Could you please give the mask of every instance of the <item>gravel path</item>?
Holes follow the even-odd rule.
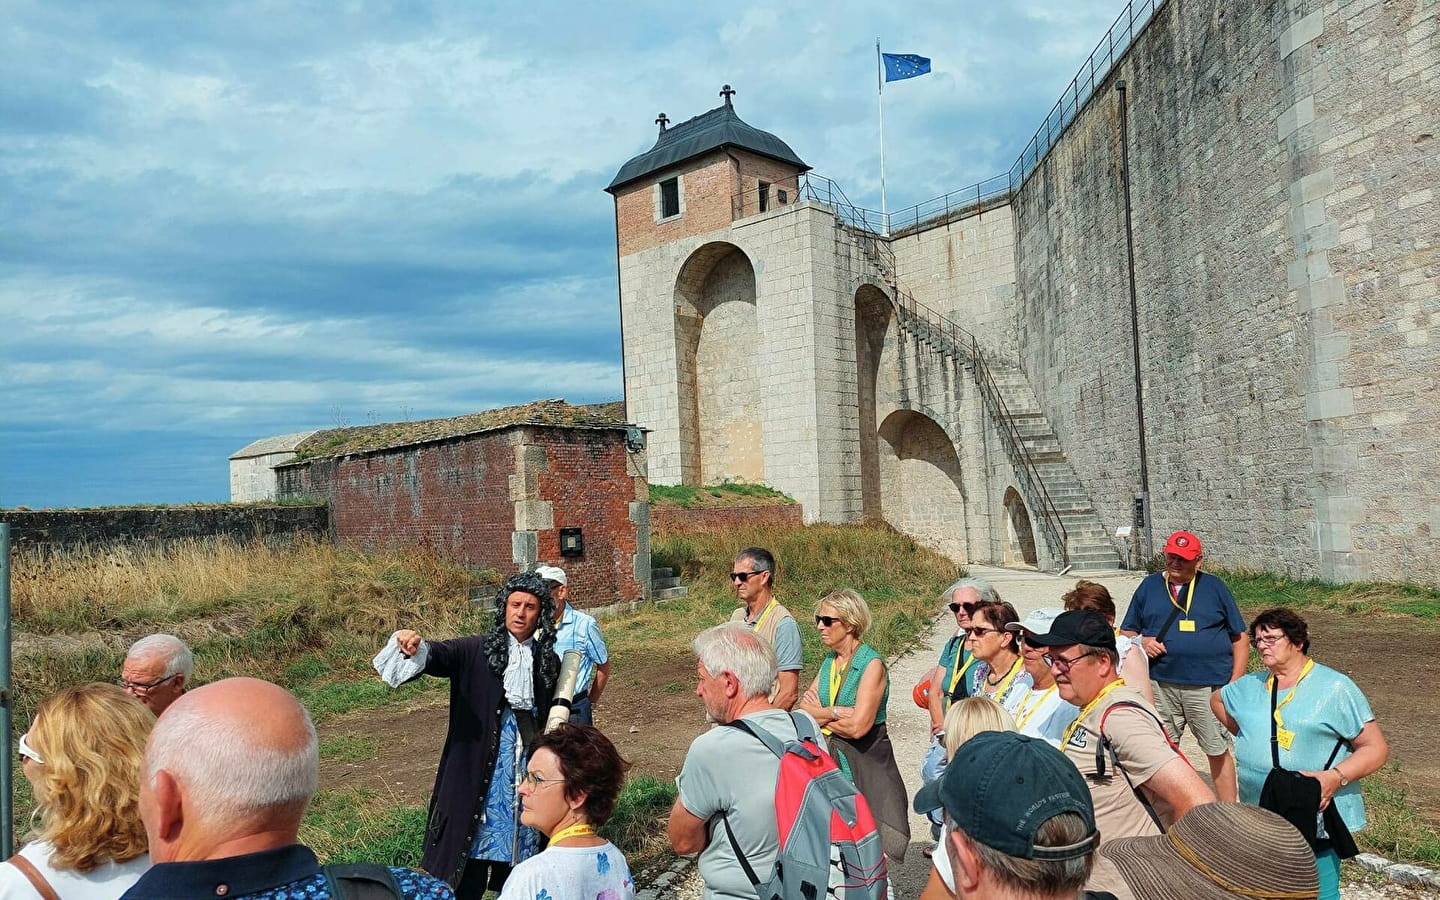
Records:
[[[929,714],[910,701],[911,686],[935,667],[941,646],[953,633],[953,618],[947,609],[942,609],[929,633],[921,636],[915,648],[890,662],[891,694],[887,722],[898,765],[910,796],[920,787],[919,767],[929,744]],[[1013,604],[1022,618],[1031,610],[1044,606],[1061,607],[1060,597],[1073,586],[1076,579],[1023,570],[1004,569],[970,565],[970,575],[990,580],[1003,599]],[[928,819],[911,814],[912,843],[904,861],[892,868],[891,876],[895,899],[907,900],[918,897],[929,875],[930,863],[920,851],[930,843]],[[1344,900],[1388,900],[1392,898],[1440,898],[1440,894],[1404,885],[1374,885],[1355,883],[1343,886]],[[1086,578],[1106,584],[1116,601],[1122,619],[1130,597],[1143,576],[1126,570],[1084,574]],[[695,900],[701,896],[701,881],[693,867],[667,891],[656,892],[658,897]],[[1203,759],[1198,747],[1187,739],[1182,749],[1193,759]]]

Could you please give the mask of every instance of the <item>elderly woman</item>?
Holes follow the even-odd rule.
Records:
[[[422,868],[453,885],[457,898],[480,898],[487,890],[500,891],[513,866],[538,851],[539,834],[518,822],[517,793],[527,746],[534,741],[549,709],[558,678],[553,601],[542,579],[532,572],[511,576],[495,594],[493,626],[489,634],[426,642],[415,630],[400,629],[376,658],[376,667],[392,686],[425,674],[448,679],[451,683],[448,731],[436,778],[424,841]],[[408,660],[386,659],[393,647]]]
[[[975,735],[985,731],[1017,731],[1016,721],[1009,712],[991,699],[980,697],[968,697],[954,704],[947,713],[944,730],[945,736],[944,743],[947,759],[966,741]],[[944,843],[949,837],[943,826],[926,885],[919,900],[951,900],[954,896],[954,879],[948,856],[944,849]]]
[[[145,744],[156,717],[117,685],[94,683],[62,689],[39,704],[29,732],[18,740],[24,775],[31,784],[37,805],[38,826],[33,841],[0,868],[0,897],[29,900],[52,896],[65,900],[112,900],[123,895],[150,865],[146,834],[139,813],[139,774]]]
[[[1008,627],[1020,621],[1014,606],[1002,601],[994,603],[981,603],[972,610],[967,642],[970,652],[978,661],[967,676],[969,681],[967,692],[970,696],[982,696],[995,701],[1013,715],[1034,684],[1032,677],[1026,672],[1019,649],[1019,635]]]
[[[635,886],[624,855],[614,844],[596,834],[614,810],[628,766],[609,739],[591,726],[565,723],[536,739],[520,786],[521,822],[549,837],[546,850],[514,867],[499,900],[534,900],[540,898],[587,900],[634,900]]]
[[[1128,686],[1140,692],[1151,705],[1155,705],[1154,691],[1149,672],[1149,658],[1141,644],[1140,638],[1123,635],[1116,628],[1116,643],[1120,661],[1117,672]],[[1116,606],[1105,585],[1082,579],[1062,597],[1065,611],[1080,609],[1092,610],[1104,616],[1113,629],[1117,611]]]
[[[873,621],[867,605],[857,592],[848,589],[834,592],[821,599],[814,618],[827,651],[816,678],[800,700],[800,708],[812,716],[828,736],[830,752],[868,801],[877,820],[886,856],[903,861],[909,841],[909,825],[905,791],[885,724],[889,682],[884,658],[860,639]]]
[[[1251,644],[1258,649],[1265,670],[1249,673],[1212,695],[1211,705],[1218,719],[1236,738],[1235,750],[1241,802],[1256,804],[1276,758],[1280,767],[1314,777],[1320,782],[1321,810],[1332,804],[1351,833],[1365,827],[1366,821],[1359,780],[1383,767],[1390,749],[1364,695],[1349,677],[1310,659],[1307,622],[1289,608],[1273,608],[1260,613],[1250,624]],[[1324,839],[1315,847],[1320,880],[1320,898],[1339,899],[1340,859]]]

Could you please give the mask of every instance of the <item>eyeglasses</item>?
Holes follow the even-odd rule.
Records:
[[[1086,651],[1078,656],[1071,658],[1067,658],[1056,655],[1047,654],[1042,657],[1045,664],[1050,667],[1059,669],[1062,672],[1068,672],[1074,664],[1087,657],[1095,655],[1095,651]]]
[[[176,673],[151,683],[140,683],[128,681],[122,678],[117,681],[117,684],[126,690],[136,694],[145,695],[162,685],[177,678],[182,673]]]
[[[952,602],[947,605],[952,613],[958,613],[962,608],[968,613],[972,612],[981,604],[977,603],[968,603]]]
[[[17,752],[23,758],[27,758],[39,765],[43,765],[43,760],[35,750],[28,744],[28,732],[21,735],[17,742]]]
[[[763,574],[763,571],[754,571],[750,572],[736,571],[730,573],[731,581],[746,582],[752,577]]]
[[[1251,638],[1250,643],[1252,647],[1270,646],[1276,644],[1287,636],[1283,634],[1278,635],[1256,636]]]
[[[971,638],[980,638],[991,633],[1001,633],[1000,629],[986,627],[984,626],[973,626],[965,631]]]
[[[833,616],[825,616],[816,614],[814,617],[817,625],[825,627],[830,627],[842,621],[839,617]]]
[[[521,778],[521,782],[532,785],[538,789],[551,784],[558,784],[564,782],[564,778],[548,778],[541,775],[532,770],[526,770]]]

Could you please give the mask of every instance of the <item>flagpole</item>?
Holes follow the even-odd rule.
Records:
[[[881,218],[882,235],[889,237],[889,222],[886,195],[885,166],[885,150],[883,116],[883,61],[880,40],[877,36],[876,46],[877,56],[877,99],[879,111],[880,171],[881,201]]]

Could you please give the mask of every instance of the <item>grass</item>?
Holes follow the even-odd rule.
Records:
[[[397,805],[394,797],[386,797],[375,791],[352,789],[341,791],[324,791],[317,793],[308,809],[300,831],[300,840],[311,847],[324,862],[373,862],[389,865],[418,867],[426,820],[425,807]]]
[[[708,486],[674,485],[649,485],[649,499],[652,505],[659,507],[676,507],[686,509],[723,506],[746,505],[791,505],[796,502],[790,496],[762,484],[733,481],[728,481]]]
[[[1392,763],[1361,781],[1368,826],[1354,836],[1361,848],[1391,859],[1423,865],[1433,868],[1440,867],[1440,835],[1415,809],[1409,798],[1399,767]]]
[[[321,759],[348,762],[363,761],[375,758],[379,744],[377,739],[371,735],[347,733],[339,734],[320,742],[319,753]]]
[[[633,872],[638,872],[651,863],[669,858],[671,852],[667,837],[668,814],[676,795],[674,783],[643,775],[629,778],[608,822],[601,830],[601,834],[622,850]]]
[[[1424,619],[1440,619],[1440,590],[1417,585],[1389,582],[1369,582],[1335,583],[1309,579],[1298,579],[1250,570],[1207,569],[1222,578],[1232,590],[1240,606],[1258,609],[1280,605],[1301,608],[1320,608],[1352,615],[1362,615],[1380,612],[1409,615]]]

